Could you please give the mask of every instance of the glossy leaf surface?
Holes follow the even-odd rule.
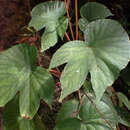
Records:
[[[44,2],[40,4],[39,4],[32,9],[32,18],[29,24],[29,26],[33,26],[35,29],[39,30],[43,28],[43,27],[47,27],[45,29],[45,31],[42,36],[41,43],[42,41],[42,50],[40,51],[43,51],[50,48],[50,47],[55,45],[57,42],[57,32],[62,38],[67,28],[68,24],[67,22],[66,24],[66,19],[64,19],[65,9],[64,2],[58,1],[46,1],[48,2]],[[61,24],[61,18],[63,22],[62,26],[58,26]],[[62,29],[62,33],[61,31]]]
[[[33,118],[33,117],[36,113],[39,107],[40,103],[40,98],[41,98],[47,102],[50,106],[53,98],[54,84],[52,76],[50,75],[48,71],[43,68],[39,67],[36,66],[37,56],[37,51],[35,47],[27,44],[19,44],[7,50],[0,54],[0,83],[1,81],[0,88],[0,98],[1,98],[0,102],[0,106],[3,106],[15,96],[17,92],[20,92],[19,102],[20,112],[21,116],[27,118]]]
[[[102,20],[97,20],[93,22],[92,22],[87,26],[87,30],[85,32],[85,42],[83,41],[75,41],[69,42],[62,46],[54,55],[51,61],[50,68],[53,68],[62,64],[67,63],[63,72],[60,79],[62,87],[62,91],[60,99],[61,100],[71,93],[78,90],[83,84],[85,79],[88,74],[89,71],[90,73],[92,86],[96,95],[97,100],[98,102],[101,98],[106,88],[111,85],[117,77],[121,69],[122,69],[127,65],[129,60],[130,60],[130,43],[129,38],[127,34],[120,24],[113,20],[104,19]]]

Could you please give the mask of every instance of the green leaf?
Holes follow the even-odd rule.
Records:
[[[34,119],[32,120],[25,119],[20,116],[19,109],[19,103],[18,96],[17,96],[5,106],[3,112],[3,124],[4,130],[47,130],[41,121],[38,115],[35,115]]]
[[[59,27],[59,25],[65,13],[65,7],[64,2],[58,1],[46,1],[48,2],[44,2],[40,4],[39,4],[32,9],[32,18],[29,24],[29,26],[33,26],[38,30],[43,29],[41,28],[46,27],[45,32],[44,32],[41,40],[42,44],[42,50],[40,51],[43,51],[50,48],[50,47],[55,45],[57,42],[57,34],[63,37],[64,34],[66,30],[64,30],[68,28],[65,26],[69,25],[64,21],[64,24]],[[61,28],[63,28],[63,29],[61,33]]]
[[[112,14],[108,8],[102,4],[94,2],[89,2],[87,3],[81,7],[80,11],[81,17],[79,20],[79,26],[80,30],[84,32],[87,27],[88,24],[93,21],[99,19],[103,19],[107,17],[112,15]]]
[[[120,101],[124,103],[126,107],[130,110],[130,101],[128,99],[123,93],[119,92],[118,91],[117,95]]]
[[[36,113],[39,107],[40,103],[40,98],[41,98],[47,102],[50,106],[53,99],[54,86],[54,82],[52,77],[49,73],[48,71],[43,68],[39,67],[36,67],[37,56],[37,52],[35,47],[27,44],[19,44],[7,50],[0,54],[0,98],[1,98],[0,102],[0,106],[4,105],[14,97],[17,92],[20,92],[19,105],[20,109],[20,113],[22,117],[28,118],[32,119],[33,117]]]
[[[68,95],[73,92],[79,90],[79,88],[83,85],[84,81],[85,80],[88,73],[88,69],[86,65],[87,64],[80,64],[84,62],[84,61],[83,57],[82,59],[73,60],[69,62],[68,63],[65,68],[63,72],[62,73],[60,81],[61,81],[62,86],[62,90],[61,94],[60,101]],[[80,62],[77,62],[78,61]]]
[[[126,109],[118,107],[115,108],[115,109],[117,112],[119,122],[124,125],[130,127],[130,115],[128,111],[126,111]]]
[[[42,48],[41,52],[48,49],[52,46],[53,46],[57,43],[57,39],[58,39],[57,33],[55,27],[56,29],[56,25],[49,24],[51,25],[47,27],[46,28],[46,29],[44,33],[41,38],[41,48]]]
[[[106,94],[107,93],[104,93],[101,100],[105,103],[110,107],[112,112],[116,114],[115,115],[119,116],[117,114],[117,110],[116,112],[115,107],[111,99],[111,96]]]
[[[73,100],[75,99],[68,101],[63,104],[60,109],[58,113],[56,121],[57,123],[62,121],[68,118],[75,117],[76,112],[77,113],[79,102],[78,100]]]
[[[104,94],[102,98],[102,101],[106,103],[108,106],[109,104],[109,106],[113,112],[117,115],[118,122],[120,122],[120,123],[129,127],[130,127],[130,116],[128,111],[127,113],[127,110],[122,107],[116,107],[118,106],[115,107],[112,102],[110,98],[105,94]]]
[[[86,19],[86,20],[90,22],[98,19],[102,19],[112,15],[112,14],[108,8],[102,4],[94,2],[89,2],[87,3],[81,7],[80,11],[81,17]]]
[[[89,23],[85,18],[80,18],[79,20],[79,24],[78,22],[80,30],[84,32],[86,28]]]
[[[50,64],[50,68],[53,68],[62,64],[67,63],[63,72],[60,79],[62,87],[62,91],[60,99],[61,100],[73,92],[78,90],[83,84],[85,79],[88,74],[89,71],[91,75],[91,81],[93,89],[96,95],[97,101],[99,101],[107,87],[112,85],[114,81],[117,77],[121,69],[122,69],[127,65],[129,60],[130,60],[130,43],[129,38],[127,34],[120,24],[113,20],[105,19],[102,20],[99,20],[92,22],[87,26],[87,30],[85,32],[85,42],[83,41],[73,41],[69,42],[64,45],[59,49],[57,51],[53,56]]]
[[[79,112],[79,115],[82,121],[83,122],[84,122],[83,126],[87,128],[84,130],[94,130],[92,129],[101,130],[111,130],[111,129],[110,125],[108,125],[101,115],[96,109],[92,103],[91,105],[91,103],[87,97],[84,97],[83,102],[83,103]],[[102,101],[101,101],[97,104],[96,108],[97,107],[99,111],[103,114],[106,120],[110,123],[113,128],[116,128],[117,123],[118,119],[117,121],[117,115],[112,111],[111,107],[104,102]],[[95,100],[92,101],[95,102]]]
[[[83,85],[83,89],[86,93],[90,93],[94,94],[94,91],[93,91],[91,82],[87,80],[85,80]]]
[[[66,119],[55,125],[57,126],[53,129],[56,130],[82,130],[80,129],[81,127],[81,121],[79,119],[75,118],[70,118]]]
[[[44,2],[39,4],[32,9],[32,18],[29,24],[31,26],[33,26],[38,30],[42,29],[47,24],[51,22],[55,22],[58,21],[59,18],[65,14],[65,9],[64,2],[58,1],[46,1],[48,2]]]
[[[88,130],[111,130],[110,125],[107,124],[106,121],[104,121],[107,120],[111,125],[111,127],[116,128],[116,127],[118,120],[117,115],[113,109],[111,109],[111,105],[109,106],[106,102],[102,101],[101,100],[97,106],[96,106],[100,112],[104,115],[105,119],[105,120],[103,119],[103,118],[91,103],[88,98],[84,97],[83,98],[83,103],[81,107],[79,107],[79,115],[74,116],[70,118],[70,114],[72,113],[68,113],[68,110],[70,110],[71,112],[75,110],[77,106],[73,105],[73,103],[70,103],[74,100],[69,101],[69,103],[65,103],[60,110],[59,115],[62,115],[63,113],[63,119],[62,116],[58,117],[58,121],[56,122],[56,126],[54,130]],[[94,96],[92,95],[91,94],[91,98],[89,94],[89,97],[95,102]],[[67,116],[64,116],[66,112],[67,112]],[[106,97],[105,97],[106,99],[108,98]],[[71,109],[72,107],[72,110]]]
[[[63,38],[68,26],[68,19],[65,17],[61,17],[63,18],[59,19],[59,21],[57,25],[57,32],[58,34],[61,38],[63,41]]]

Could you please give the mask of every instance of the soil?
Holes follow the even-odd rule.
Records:
[[[15,42],[19,33],[19,30],[23,27],[29,22],[30,16],[29,7],[27,3],[27,0],[0,0],[0,51],[3,51],[1,50],[11,47],[14,43],[15,45]]]

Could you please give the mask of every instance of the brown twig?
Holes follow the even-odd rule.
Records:
[[[95,108],[97,111],[102,117],[105,121],[110,127],[112,130],[114,130],[114,129],[110,123],[105,117],[102,112],[98,109],[96,105],[90,97],[84,92],[85,96],[88,98],[91,103]]]
[[[52,75],[58,78],[60,78],[60,76],[54,73],[51,73]]]
[[[62,73],[55,70],[52,70],[51,68],[50,73],[58,78],[60,78],[61,74]]]
[[[67,1],[65,0],[64,1],[66,9],[67,16],[68,20],[71,33],[73,41],[75,38],[74,37],[74,33],[72,29],[72,25],[70,19],[71,19],[69,13],[68,8],[69,8],[67,4]]]
[[[76,40],[78,40],[78,10],[77,6],[78,6],[77,0],[75,0],[75,12],[76,24]]]
[[[80,106],[82,106],[82,98],[81,97],[80,90],[78,90],[78,95]]]
[[[68,32],[65,32],[65,36],[68,41],[71,41],[68,34],[66,33]]]

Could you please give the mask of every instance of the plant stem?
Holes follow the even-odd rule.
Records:
[[[68,41],[71,41],[68,34],[66,33],[68,32],[65,32],[65,36]]]
[[[81,97],[80,90],[78,90],[78,95],[80,106],[82,106],[82,98]]]
[[[98,109],[96,105],[90,97],[84,92],[85,96],[88,98],[91,103],[95,108],[97,111],[102,117],[105,121],[110,127],[112,130],[114,130],[114,129],[110,123],[105,117],[102,112]]]
[[[70,19],[71,19],[69,13],[68,8],[70,7],[67,5],[67,1],[65,0],[64,1],[66,9],[67,16],[68,20],[71,33],[73,41],[74,39],[75,41],[74,34],[74,33],[72,29],[72,25]]]
[[[78,5],[77,0],[75,0],[75,12],[76,24],[76,40],[78,40],[78,6],[77,8]]]
[[[52,70],[51,68],[50,73],[58,78],[60,78],[61,74],[62,73],[55,70]]]
[[[61,82],[57,82],[56,85],[57,86],[61,87]]]

